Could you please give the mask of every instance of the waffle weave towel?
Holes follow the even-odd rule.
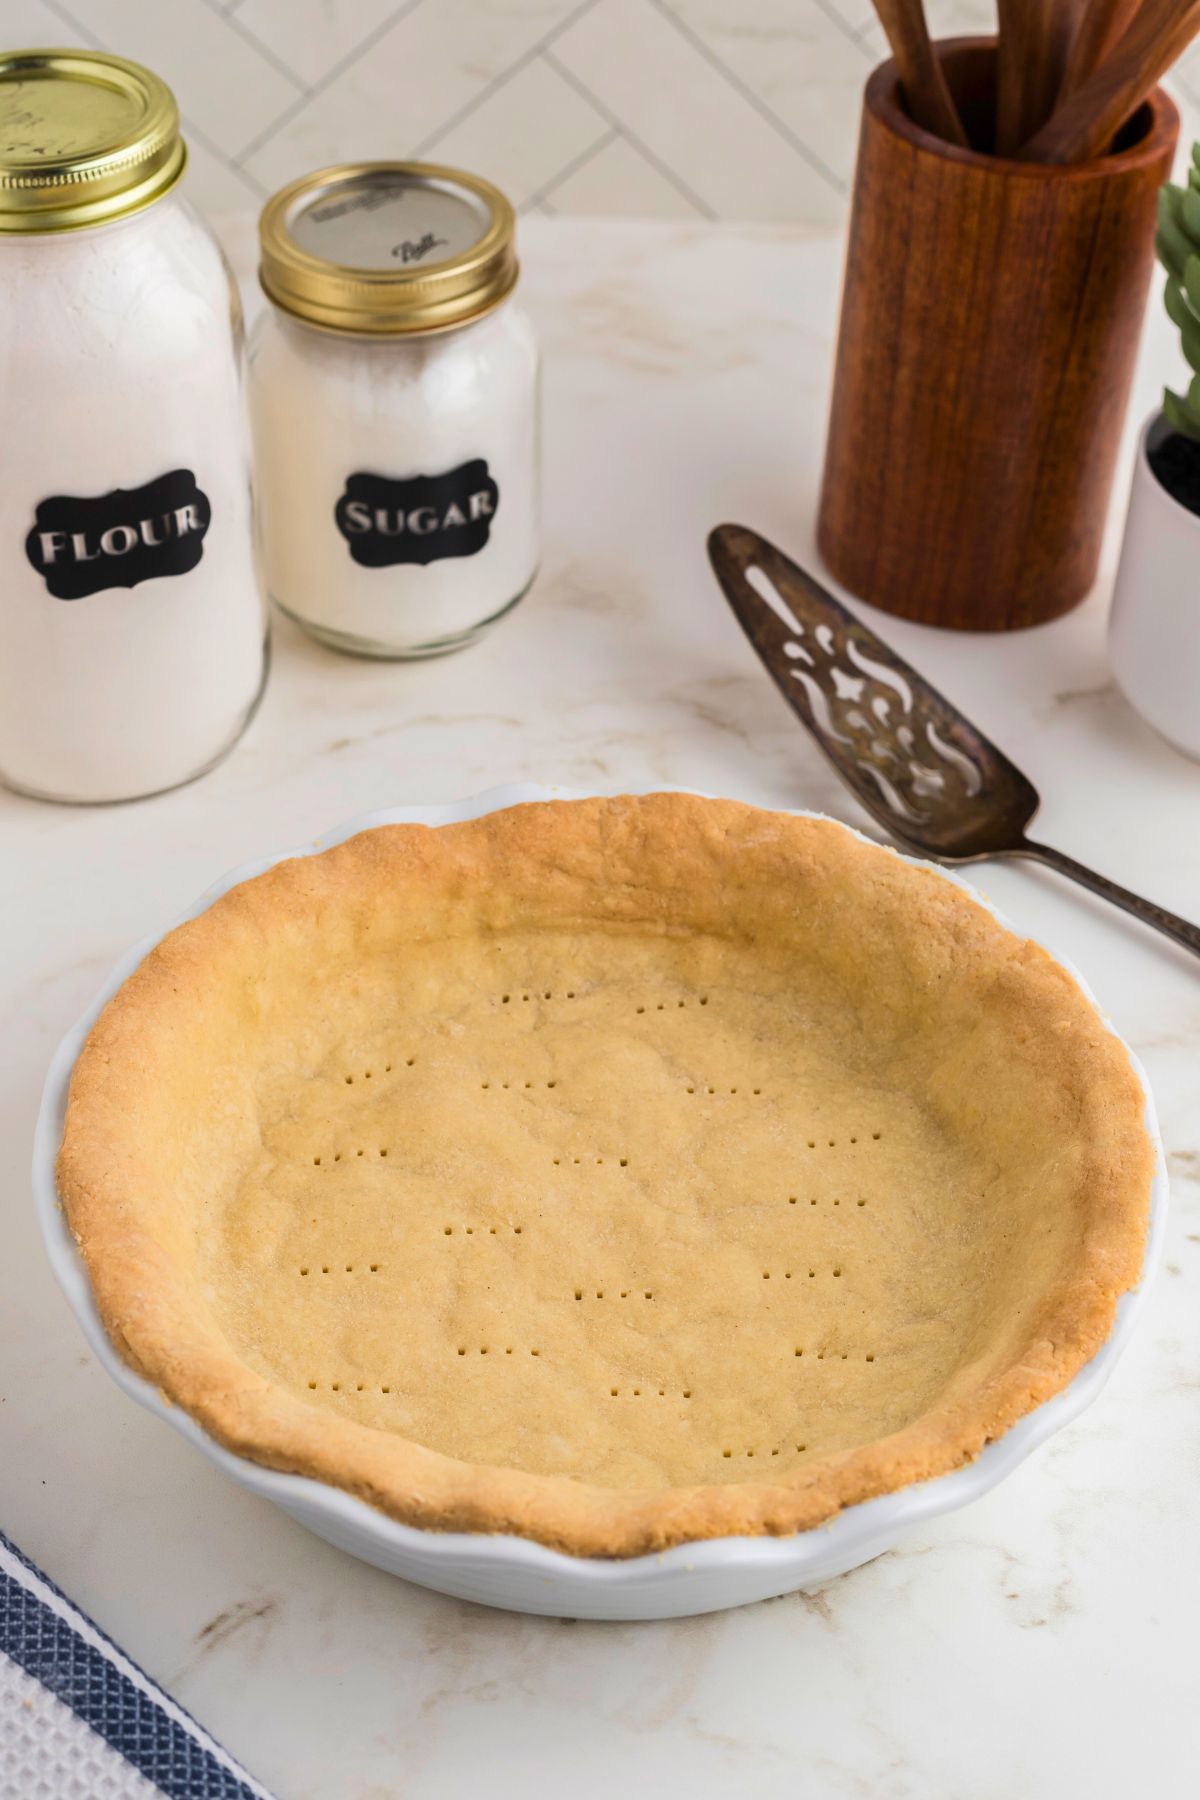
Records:
[[[270,1796],[200,1726],[121,1651],[0,1533],[0,1800],[200,1800],[271,1800]]]

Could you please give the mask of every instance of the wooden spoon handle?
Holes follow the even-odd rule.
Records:
[[[875,0],[875,7],[890,44],[911,117],[917,124],[945,141],[965,147],[968,141],[956,106],[948,88],[940,62],[933,52],[921,0]]]
[[[1060,164],[1086,160],[1102,154],[1119,128],[1200,30],[1200,0],[1143,0],[1124,32],[1092,74],[1056,108],[1050,119],[1018,152],[1020,159]]]
[[[1080,10],[1068,50],[1059,98],[1065,98],[1087,80],[1119,40],[1139,8],[1141,0],[1089,0]]]
[[[999,156],[1012,156],[1049,119],[1057,101],[1071,44],[1076,0],[998,0],[997,89],[995,151]]]

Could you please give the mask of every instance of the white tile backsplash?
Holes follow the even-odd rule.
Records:
[[[3,41],[7,47],[74,47],[84,44],[86,40],[77,28],[70,25],[43,0],[4,0],[0,12],[0,23],[3,27]]]
[[[671,13],[647,0],[607,0],[584,15],[547,53],[605,105],[616,120],[663,165],[677,172],[713,216],[761,219],[841,215],[842,192],[807,159],[820,153],[800,151],[692,37],[680,31]],[[673,104],[675,92],[688,94],[687,106]]]
[[[574,167],[611,137],[611,129],[602,113],[541,56],[522,66],[513,78],[497,85],[468,115],[429,141],[430,158],[457,166],[483,169],[505,191],[516,206],[523,206],[552,186],[557,175]]]
[[[559,0],[411,0],[392,7],[390,19],[375,22],[356,50],[344,51],[328,77],[316,85],[306,103],[285,115],[282,124],[247,154],[244,165],[271,189],[303,171],[339,160],[432,154],[436,141],[488,100],[496,86],[513,79],[547,39],[569,19],[573,8]],[[490,176],[509,143],[487,143],[478,172]],[[529,118],[516,123],[518,135],[537,134],[539,121]],[[510,136],[515,126],[502,114]]]
[[[590,156],[561,175],[547,191],[542,205],[553,213],[605,216],[637,215],[641,217],[695,219],[703,216],[691,199],[614,126],[609,135]]]
[[[755,0],[755,5],[738,8],[723,0],[666,0],[670,10],[772,114],[846,186],[851,178],[857,142],[862,88],[879,56],[867,48],[838,14],[813,0]]]
[[[234,9],[237,25],[266,45],[277,49],[309,87],[323,79],[370,36],[397,16],[397,0],[238,0]]]
[[[202,0],[51,0],[51,10],[76,27],[86,40],[146,63],[172,85],[182,113],[202,131],[206,141],[231,160],[263,121],[297,98],[304,84],[284,73],[275,51],[269,54],[245,39],[217,9]]]
[[[192,151],[191,192],[201,205],[222,213],[248,205],[307,168],[353,158],[425,156],[461,162],[507,186],[516,204],[545,211],[792,221],[817,226],[840,222],[848,205],[863,83],[887,47],[868,0],[0,0],[0,40],[9,45],[87,42],[147,61],[178,94]],[[933,31],[942,36],[993,29],[995,0],[925,0]],[[1199,46],[1183,58],[1171,89],[1181,105],[1185,146],[1200,133]]]

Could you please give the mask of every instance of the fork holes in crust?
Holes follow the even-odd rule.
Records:
[[[308,1277],[312,1271],[312,1265],[301,1265],[298,1270],[298,1274],[302,1277]],[[381,1262],[373,1262],[367,1265],[368,1272],[375,1273],[380,1271],[382,1266]],[[319,1265],[321,1274],[329,1274],[335,1272],[331,1265]],[[355,1272],[355,1264],[349,1263],[344,1266],[344,1272],[349,1274]],[[361,1265],[358,1271],[362,1273]]]
[[[598,1156],[593,1157],[573,1156],[566,1159],[557,1156],[552,1158],[552,1165],[557,1168],[563,1166],[565,1161],[571,1166],[579,1167],[586,1166],[602,1167],[615,1161],[616,1165],[623,1169],[629,1167],[629,1157],[622,1157],[614,1159],[610,1157]]]
[[[642,1386],[634,1386],[623,1390],[617,1386],[612,1386],[609,1391],[610,1398],[633,1398],[648,1397],[671,1398],[676,1397],[688,1400],[692,1397],[692,1390],[683,1390],[676,1394],[664,1387],[653,1387],[644,1393]]]
[[[512,1235],[523,1235],[523,1228],[519,1224],[506,1227],[493,1225],[485,1227],[481,1225],[462,1225],[444,1224],[442,1229],[445,1236],[449,1237],[454,1235],[456,1230],[465,1235],[498,1235],[504,1230],[511,1229]]]
[[[352,1383],[336,1380],[325,1383],[310,1378],[307,1382],[307,1390],[316,1392],[326,1388],[330,1393],[339,1394],[348,1393],[363,1394],[376,1391],[374,1386],[360,1380]],[[378,1385],[378,1393],[385,1396],[390,1396],[394,1390],[391,1382]],[[466,1354],[463,1349],[459,1354]]]
[[[649,1010],[660,1011],[670,1010],[670,1003],[666,1001],[661,1001],[637,1005],[635,1011],[637,1015],[645,1015]],[[675,1009],[680,1010],[686,1009],[689,1003],[687,998],[677,997],[674,1002]],[[707,1005],[707,998],[703,997],[698,1000],[699,1005]]]
[[[640,1296],[632,1290],[619,1290],[616,1296],[619,1300],[636,1299]],[[641,1299],[648,1302],[654,1300],[654,1290],[642,1290],[640,1294]],[[586,1291],[579,1286],[573,1290],[575,1301],[582,1301]],[[597,1301],[604,1300],[606,1296],[606,1288],[594,1289],[594,1296]]]
[[[801,1199],[798,1193],[789,1193],[788,1198],[788,1206],[799,1206]],[[815,1193],[810,1193],[808,1200],[809,1206],[819,1206],[820,1202]],[[842,1205],[842,1196],[839,1192],[832,1200],[836,1207]],[[865,1199],[859,1199],[855,1202],[855,1206],[865,1206]]]
[[[362,1080],[369,1080],[373,1079],[375,1072],[372,1068],[360,1071]],[[356,1077],[354,1072],[346,1072],[343,1078],[345,1085],[353,1085]],[[388,1062],[383,1067],[383,1073],[391,1073],[393,1068],[392,1063]],[[414,1066],[416,1057],[408,1057],[405,1066],[410,1067]]]

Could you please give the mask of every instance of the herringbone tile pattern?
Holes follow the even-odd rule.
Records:
[[[527,211],[838,223],[844,214],[852,172],[862,83],[886,50],[869,0],[5,0],[0,15],[7,44],[86,43],[144,59],[170,81],[180,99],[192,153],[192,192],[211,211],[246,206],[305,169],[348,158],[414,155],[464,164],[492,177]],[[995,19],[991,0],[928,0],[932,26],[939,35],[988,31]],[[1200,48],[1186,56],[1173,79],[1188,139],[1200,133]]]

